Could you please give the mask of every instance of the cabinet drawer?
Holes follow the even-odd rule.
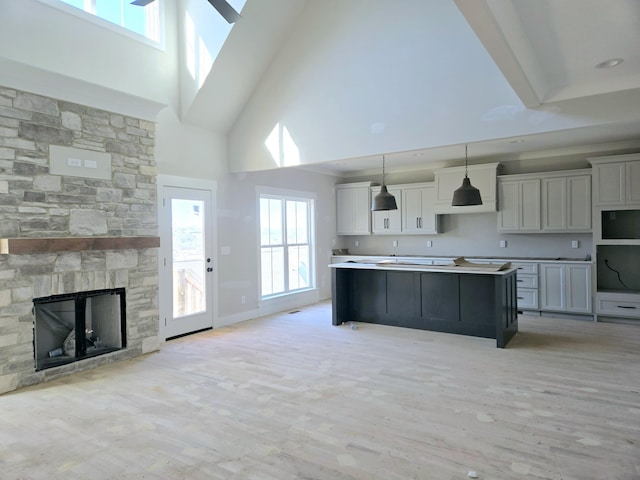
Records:
[[[538,270],[538,264],[534,263],[527,263],[511,262],[511,267],[518,269],[518,275],[523,274],[537,274]]]
[[[625,317],[640,318],[640,298],[623,299],[611,298],[607,296],[598,296],[597,303],[597,314],[602,315],[607,315],[619,317]]]
[[[538,289],[538,276],[529,274],[522,274],[518,270],[517,277],[517,286],[518,290],[522,288],[529,288]]]
[[[538,310],[538,289],[529,289],[517,288],[517,305],[518,309],[531,310]]]

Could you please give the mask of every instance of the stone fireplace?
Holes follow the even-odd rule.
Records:
[[[157,350],[158,346],[158,292],[156,186],[154,151],[155,125],[151,122],[25,92],[0,87],[0,261],[0,393]],[[94,344],[76,339],[70,340],[76,349],[85,349],[81,361],[63,362],[44,369],[43,351],[34,350],[34,324],[36,305],[45,298],[62,299],[80,292],[99,292],[103,291],[122,292],[125,321],[118,344],[99,355],[86,355],[86,348],[100,347],[105,338],[96,339],[90,320],[77,320],[84,330],[75,332]],[[52,151],[63,147],[68,154],[69,168],[63,172],[52,168]],[[98,178],[90,172],[97,164],[95,159],[107,158],[110,171]],[[117,333],[103,330],[110,343],[118,343]],[[72,169],[84,160],[86,168]],[[60,341],[48,339],[50,345]],[[104,308],[118,308],[112,304]]]

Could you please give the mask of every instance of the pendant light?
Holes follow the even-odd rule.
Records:
[[[385,182],[385,158],[383,154],[382,159],[383,160],[382,167],[382,183],[380,193],[374,197],[372,204],[371,210],[376,211],[397,210],[397,204],[394,196],[388,192]]]
[[[482,205],[482,201],[480,191],[476,188],[472,186],[468,176],[468,163],[467,146],[465,143],[465,176],[463,180],[462,186],[454,191],[452,202],[452,206],[465,206]]]

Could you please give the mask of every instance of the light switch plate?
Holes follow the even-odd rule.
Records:
[[[432,247],[432,242],[431,240],[427,240],[426,245],[428,248]]]
[[[502,248],[506,248],[507,246],[507,241],[505,240],[500,240],[500,247]]]
[[[573,240],[571,243],[571,248],[579,248],[579,241],[577,240]]]

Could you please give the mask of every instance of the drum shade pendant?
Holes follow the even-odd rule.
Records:
[[[452,206],[465,206],[482,205],[480,190],[472,186],[469,178],[468,177],[468,163],[467,146],[465,143],[465,176],[462,183],[462,186],[454,191],[452,202]]]
[[[396,200],[394,196],[388,192],[385,182],[385,158],[383,154],[382,158],[383,162],[382,167],[382,183],[380,193],[373,198],[371,210],[376,211],[397,210],[397,205]]]

